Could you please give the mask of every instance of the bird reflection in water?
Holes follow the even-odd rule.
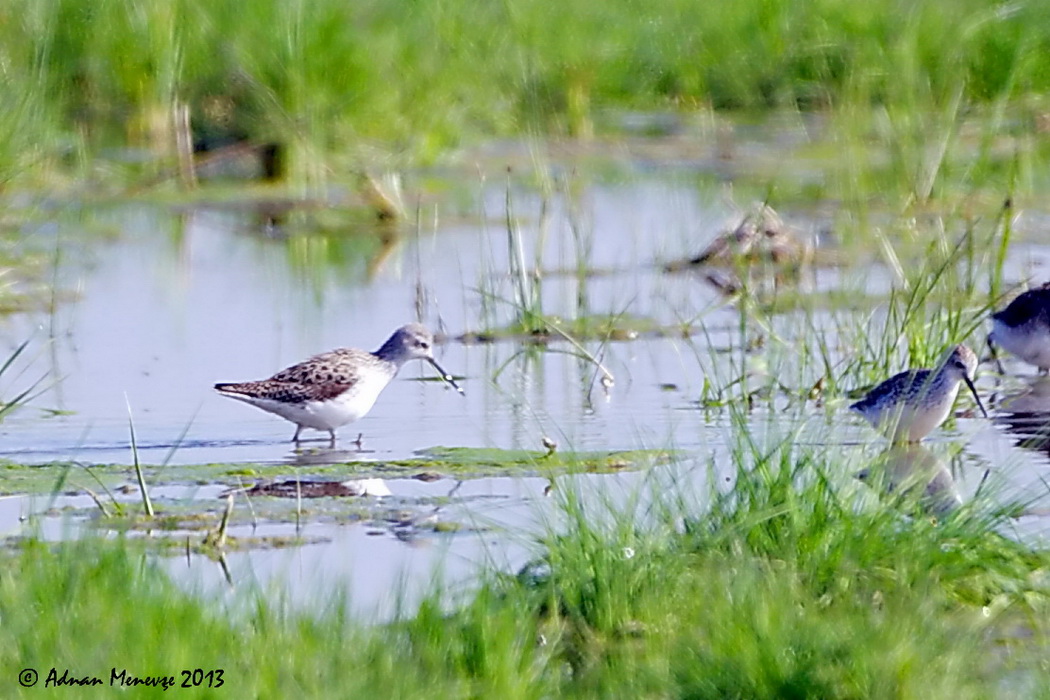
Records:
[[[1050,375],[1027,378],[1024,383],[1003,395],[1001,399],[992,398],[997,408],[994,417],[995,423],[1003,426],[1007,432],[1016,437],[1015,444],[1020,447],[1050,454]]]
[[[905,510],[917,510],[941,517],[946,516],[961,506],[963,501],[951,472],[943,460],[928,449],[919,444],[910,444],[890,448],[881,453],[869,467],[859,472],[856,476],[877,491],[883,492]]]

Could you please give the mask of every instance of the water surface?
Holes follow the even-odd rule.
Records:
[[[742,327],[740,306],[729,302],[699,274],[663,272],[665,262],[695,255],[734,215],[721,190],[673,166],[654,173],[649,163],[636,163],[613,177],[584,181],[567,194],[541,197],[533,187],[517,183],[509,193],[527,264],[540,260],[543,312],[571,318],[589,314],[639,316],[665,331],[633,339],[583,343],[615,377],[606,389],[593,363],[573,356],[567,342],[536,345],[513,340],[475,345],[454,341],[462,333],[504,326],[516,317],[509,267],[505,187],[487,182],[464,188],[467,206],[427,201],[420,209],[420,224],[382,230],[363,222],[332,232],[299,222],[275,226],[244,208],[134,204],[58,208],[45,226],[26,231],[34,246],[56,249],[56,286],[76,299],[46,312],[11,315],[0,325],[0,352],[32,340],[5,392],[45,375],[51,388],[30,406],[0,422],[0,457],[32,465],[57,460],[131,464],[131,421],[141,461],[152,464],[288,464],[288,475],[306,475],[318,459],[399,460],[434,445],[540,449],[543,437],[574,450],[677,449],[689,457],[662,470],[678,475],[665,486],[705,488],[709,464],[731,466],[735,427],[726,409],[700,406],[706,388],[776,372],[781,383],[800,388],[816,380],[811,368],[790,369],[801,329],[823,333],[842,358],[857,350],[837,342],[833,313],[785,314],[767,328]],[[328,585],[349,591],[356,612],[389,615],[399,590],[417,596],[439,571],[450,582],[468,582],[482,563],[514,570],[534,554],[534,538],[558,523],[556,499],[543,495],[551,481],[540,477],[484,477],[459,483],[449,477],[430,483],[409,479],[388,479],[391,497],[370,500],[379,512],[390,501],[420,517],[431,510],[466,527],[452,534],[375,522],[300,522],[297,533],[315,542],[294,548],[230,552],[226,571],[202,555],[166,561],[176,578],[204,588],[280,583],[295,597],[314,598]],[[345,345],[376,349],[397,326],[418,319],[446,335],[437,355],[443,367],[464,378],[465,399],[438,382],[416,380],[434,374],[424,363],[408,364],[365,419],[341,430],[340,453],[297,452],[289,442],[294,425],[213,393],[214,382],[261,378],[317,352]],[[1012,420],[1008,404],[990,421],[962,418],[927,441],[960,502],[992,483],[1005,499],[1020,495],[1033,500],[1031,514],[1019,522],[1019,536],[1042,537],[1047,443],[1032,439],[1050,419]],[[844,397],[831,397],[822,405],[759,401],[747,420],[754,435],[789,433],[795,442],[841,453],[848,481],[886,447],[862,422],[846,414]],[[815,269],[803,283],[808,294],[850,288],[877,297],[893,285],[893,272],[875,261],[861,274],[839,267]],[[1032,226],[1009,253],[1008,272],[1016,280],[1046,273],[1050,248]],[[658,487],[646,473],[564,477],[600,499]],[[1031,371],[1015,363],[1009,386],[981,378],[981,392],[1040,396]],[[40,499],[3,500],[4,533],[20,532],[20,518],[42,509]],[[199,501],[205,511],[221,512],[220,488],[194,485],[167,498]],[[815,211],[781,212],[815,238],[829,222]],[[291,524],[236,525],[231,534],[288,534]],[[58,516],[46,519],[46,537],[69,536],[71,524]],[[59,502],[85,513],[93,504],[81,494]],[[759,336],[770,353],[748,355],[741,348]],[[878,316],[878,306],[856,312],[865,318]],[[365,453],[349,444],[361,431]]]

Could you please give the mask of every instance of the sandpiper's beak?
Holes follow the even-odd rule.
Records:
[[[437,370],[441,378],[448,383],[461,395],[465,396],[463,389],[456,383],[452,375],[446,372],[439,364],[436,360],[431,357],[426,357],[427,361]]]
[[[995,345],[991,333],[989,333],[986,341],[992,358],[995,361],[997,370],[1000,375],[1005,375],[1003,365],[1002,365]]]
[[[989,417],[979,397],[976,389],[972,381],[969,377],[964,375],[963,378],[967,386],[971,392],[982,414],[985,418]]]

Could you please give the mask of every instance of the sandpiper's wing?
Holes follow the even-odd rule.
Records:
[[[354,349],[339,349],[317,355],[277,373],[268,379],[236,383],[222,383],[214,385],[217,391],[235,397],[266,400],[284,403],[298,403],[331,399],[350,389],[360,381],[361,369],[377,359],[370,353]]]
[[[1044,325],[1050,326],[1050,282],[1040,287],[1030,291],[1030,302],[1035,309],[1034,313]]]
[[[862,410],[894,397],[901,400],[906,400],[917,394],[924,388],[930,377],[930,369],[909,369],[901,372],[880,383],[872,389],[860,400],[851,406],[851,408]]]
[[[272,376],[268,381],[306,385],[340,385],[343,390],[359,382],[362,369],[377,361],[374,355],[363,350],[342,348],[317,355],[281,371]]]
[[[264,380],[235,383],[220,383],[215,385],[215,389],[223,394],[242,399],[253,399],[288,404],[299,404],[311,401],[322,401],[334,398],[348,389],[349,385],[332,382],[311,384],[268,379]]]

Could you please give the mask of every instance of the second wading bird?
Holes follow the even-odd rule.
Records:
[[[1004,372],[996,352],[996,346],[1000,347],[1029,364],[1036,366],[1041,374],[1050,373],[1050,282],[1040,287],[1026,291],[1018,296],[1005,308],[992,315],[993,328],[987,340],[1000,373]]]
[[[960,384],[966,383],[983,415],[988,416],[972,382],[979,362],[974,352],[964,345],[957,345],[938,369],[910,369],[897,374],[874,387],[859,401],[851,405],[850,409],[860,414],[895,443],[918,442],[946,420],[955,402]]]
[[[303,427],[329,432],[333,447],[337,428],[361,418],[369,412],[380,394],[406,362],[417,359],[427,361],[437,370],[441,378],[463,395],[463,391],[432,355],[433,335],[420,324],[408,324],[396,330],[376,352],[370,352],[354,348],[343,348],[320,354],[283,370],[268,379],[238,383],[218,383],[214,388],[222,395],[239,400],[275,414],[298,425],[291,441],[298,443]]]

